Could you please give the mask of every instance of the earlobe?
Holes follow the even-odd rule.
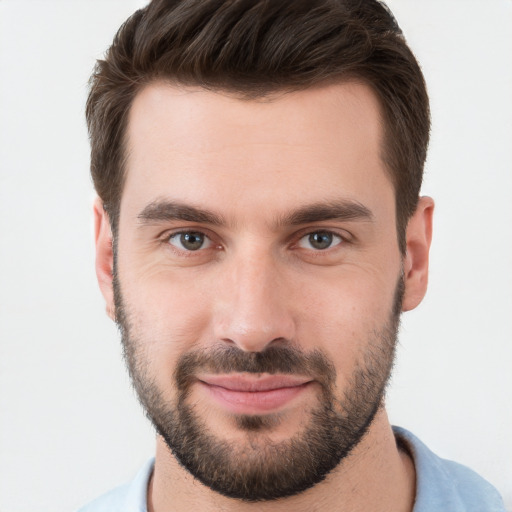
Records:
[[[115,321],[115,311],[113,295],[113,251],[112,234],[110,220],[107,213],[104,208],[100,198],[96,198],[94,205],[94,228],[96,255],[96,263],[95,261],[96,274],[99,286],[106,303],[106,310],[109,317]]]
[[[434,204],[432,198],[424,196],[420,198],[415,212],[409,221],[406,234],[406,240],[407,248],[403,266],[405,286],[405,291],[402,306],[402,311],[406,311],[411,310],[418,306],[426,293],[428,281],[429,252],[432,238],[432,227]]]

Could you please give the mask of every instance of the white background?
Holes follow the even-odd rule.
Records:
[[[109,44],[118,26],[142,1],[114,0],[0,0],[0,512],[65,512],[130,478],[154,450],[153,434],[134,397],[124,371],[117,331],[107,318],[94,276],[91,212],[93,193],[88,174],[88,144],[83,113],[87,81],[94,63]],[[410,428],[436,452],[471,466],[498,487],[512,511],[512,2],[508,0],[389,0],[390,4],[424,69],[432,101],[433,131],[424,190],[437,201],[429,294],[418,310],[404,316],[399,357],[388,401],[392,422]]]

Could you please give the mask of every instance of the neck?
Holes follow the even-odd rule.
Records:
[[[155,467],[148,491],[148,512],[161,512],[169,510],[180,512],[195,510],[203,512],[224,511],[250,512],[254,511],[273,512],[293,510],[297,512],[326,512],[343,510],[372,512],[376,511],[411,512],[415,495],[415,474],[414,465],[408,455],[398,449],[386,412],[381,408],[365,436],[353,450],[324,481],[299,495],[268,502],[249,503],[223,496],[206,487],[196,480],[179,464],[165,444],[162,438],[157,437],[157,445]]]

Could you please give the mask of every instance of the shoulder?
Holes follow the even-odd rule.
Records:
[[[143,466],[132,481],[124,485],[118,487],[101,496],[78,510],[77,512],[147,512],[147,488],[153,469],[155,459],[151,459]]]
[[[465,466],[452,461],[440,458],[436,455],[414,435],[406,430],[398,427],[393,427],[397,442],[403,446],[410,454],[413,459],[416,471],[416,499],[414,512],[428,512],[436,510],[448,510],[456,512],[505,512],[504,504],[497,490],[488,482],[472,470]]]

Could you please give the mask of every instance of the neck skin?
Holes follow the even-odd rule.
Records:
[[[161,437],[157,436],[157,443],[155,467],[148,489],[148,512],[162,512],[170,510],[178,512],[188,512],[192,510],[198,510],[203,512],[224,511],[250,512],[255,511],[272,512],[293,510],[297,512],[363,511],[368,512],[412,512],[415,495],[415,470],[412,461],[408,455],[398,449],[385,409],[381,407],[367,433],[351,453],[324,481],[299,495],[272,502],[246,503],[220,495],[194,479],[176,460]]]

